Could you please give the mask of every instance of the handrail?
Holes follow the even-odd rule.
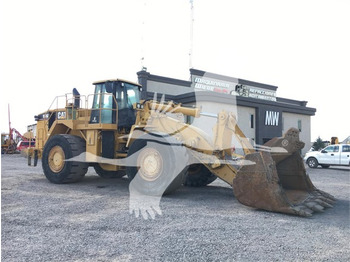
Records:
[[[65,119],[68,120],[73,119],[77,120],[74,117],[76,113],[78,117],[83,117],[83,121],[86,128],[90,120],[88,111],[99,110],[99,122],[95,124],[102,125],[102,110],[108,110],[116,112],[114,119],[112,119],[111,123],[115,122],[117,125],[118,121],[118,108],[119,106],[116,98],[113,94],[109,93],[97,93],[86,95],[79,95],[80,107],[76,108],[74,106],[75,99],[78,98],[71,93],[67,93],[60,96],[56,96],[53,100],[49,107],[47,111],[49,114],[48,118],[44,119],[46,125],[54,115],[56,121],[58,119],[58,115],[54,113],[59,109],[64,108],[62,107],[59,108],[59,103],[65,101],[65,107],[64,107],[66,115]],[[103,102],[99,99],[100,103],[98,108],[88,108],[91,96],[93,100],[96,95],[99,96],[111,96],[116,106],[116,109],[110,108],[102,108]],[[63,101],[61,100],[63,97]]]
[[[101,124],[104,124],[100,121],[102,121],[102,110],[107,110],[114,111],[116,112],[115,117],[115,122],[117,125],[118,121],[118,103],[114,95],[109,93],[102,93],[104,94],[98,93],[93,93],[95,94],[91,94],[87,95],[86,101],[86,105],[87,107],[89,103],[89,99],[92,95],[93,99],[96,95],[100,96],[102,95],[106,96],[111,96],[115,103],[116,107],[115,109],[111,108],[103,108],[102,106],[101,99],[99,99],[100,103],[98,108],[92,108],[90,109],[91,111],[96,110],[100,111],[99,112],[99,121],[98,123],[101,127]],[[113,123],[113,118],[112,121]]]
[[[67,95],[69,95],[72,93],[67,93],[67,94],[59,96],[56,96],[53,100],[48,109],[48,111],[52,109],[51,108],[55,101],[56,101],[56,109],[58,109],[58,99],[64,97],[66,101],[67,99]]]

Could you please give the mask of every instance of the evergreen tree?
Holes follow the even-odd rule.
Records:
[[[319,136],[313,144],[313,146],[314,150],[319,151],[319,150],[324,148],[325,146],[325,145],[320,137]]]

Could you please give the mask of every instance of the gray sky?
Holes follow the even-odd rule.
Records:
[[[137,81],[136,72],[142,68],[141,57],[145,57],[143,63],[150,73],[189,80],[190,14],[190,0],[132,0],[128,1],[108,0],[91,1],[87,0],[32,0],[2,1],[0,6],[1,32],[0,74],[1,96],[1,131],[6,132],[8,128],[7,105],[10,104],[12,126],[24,133],[27,125],[35,123],[33,116],[44,111],[49,107],[55,96],[69,93],[74,86],[83,94],[93,93],[92,81],[117,77]],[[350,15],[350,1],[344,0],[314,1],[310,0],[276,1],[194,0],[193,68],[278,86],[277,96],[293,99],[309,101],[308,106],[317,108],[316,116],[312,117],[312,127],[311,136],[313,140],[320,136],[325,140],[330,140],[331,136],[338,136],[341,141],[350,135],[349,107],[350,101],[350,87],[348,77],[350,70]]]

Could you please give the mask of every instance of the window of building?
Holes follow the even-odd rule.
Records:
[[[185,115],[184,116],[184,122],[190,125],[193,123],[194,119],[194,117],[193,116]]]
[[[298,128],[301,133],[302,130],[302,121],[300,120],[298,120]]]
[[[250,127],[253,128],[254,128],[254,116],[252,113],[250,116]]]

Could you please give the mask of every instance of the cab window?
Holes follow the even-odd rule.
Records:
[[[346,152],[350,152],[350,145],[344,145],[343,148],[343,150],[341,151]]]
[[[135,91],[133,89],[129,89],[127,90],[128,100],[128,107],[132,107],[133,104],[137,102],[136,95]]]
[[[122,105],[118,108],[122,109],[127,108],[132,109],[134,103],[138,103],[140,100],[140,94],[139,87],[135,85],[128,83],[121,83],[122,88],[120,91],[122,96],[121,99]],[[124,92],[126,92],[125,97],[126,95],[126,100],[124,96]]]
[[[326,152],[339,152],[339,146],[329,146],[324,149]]]

